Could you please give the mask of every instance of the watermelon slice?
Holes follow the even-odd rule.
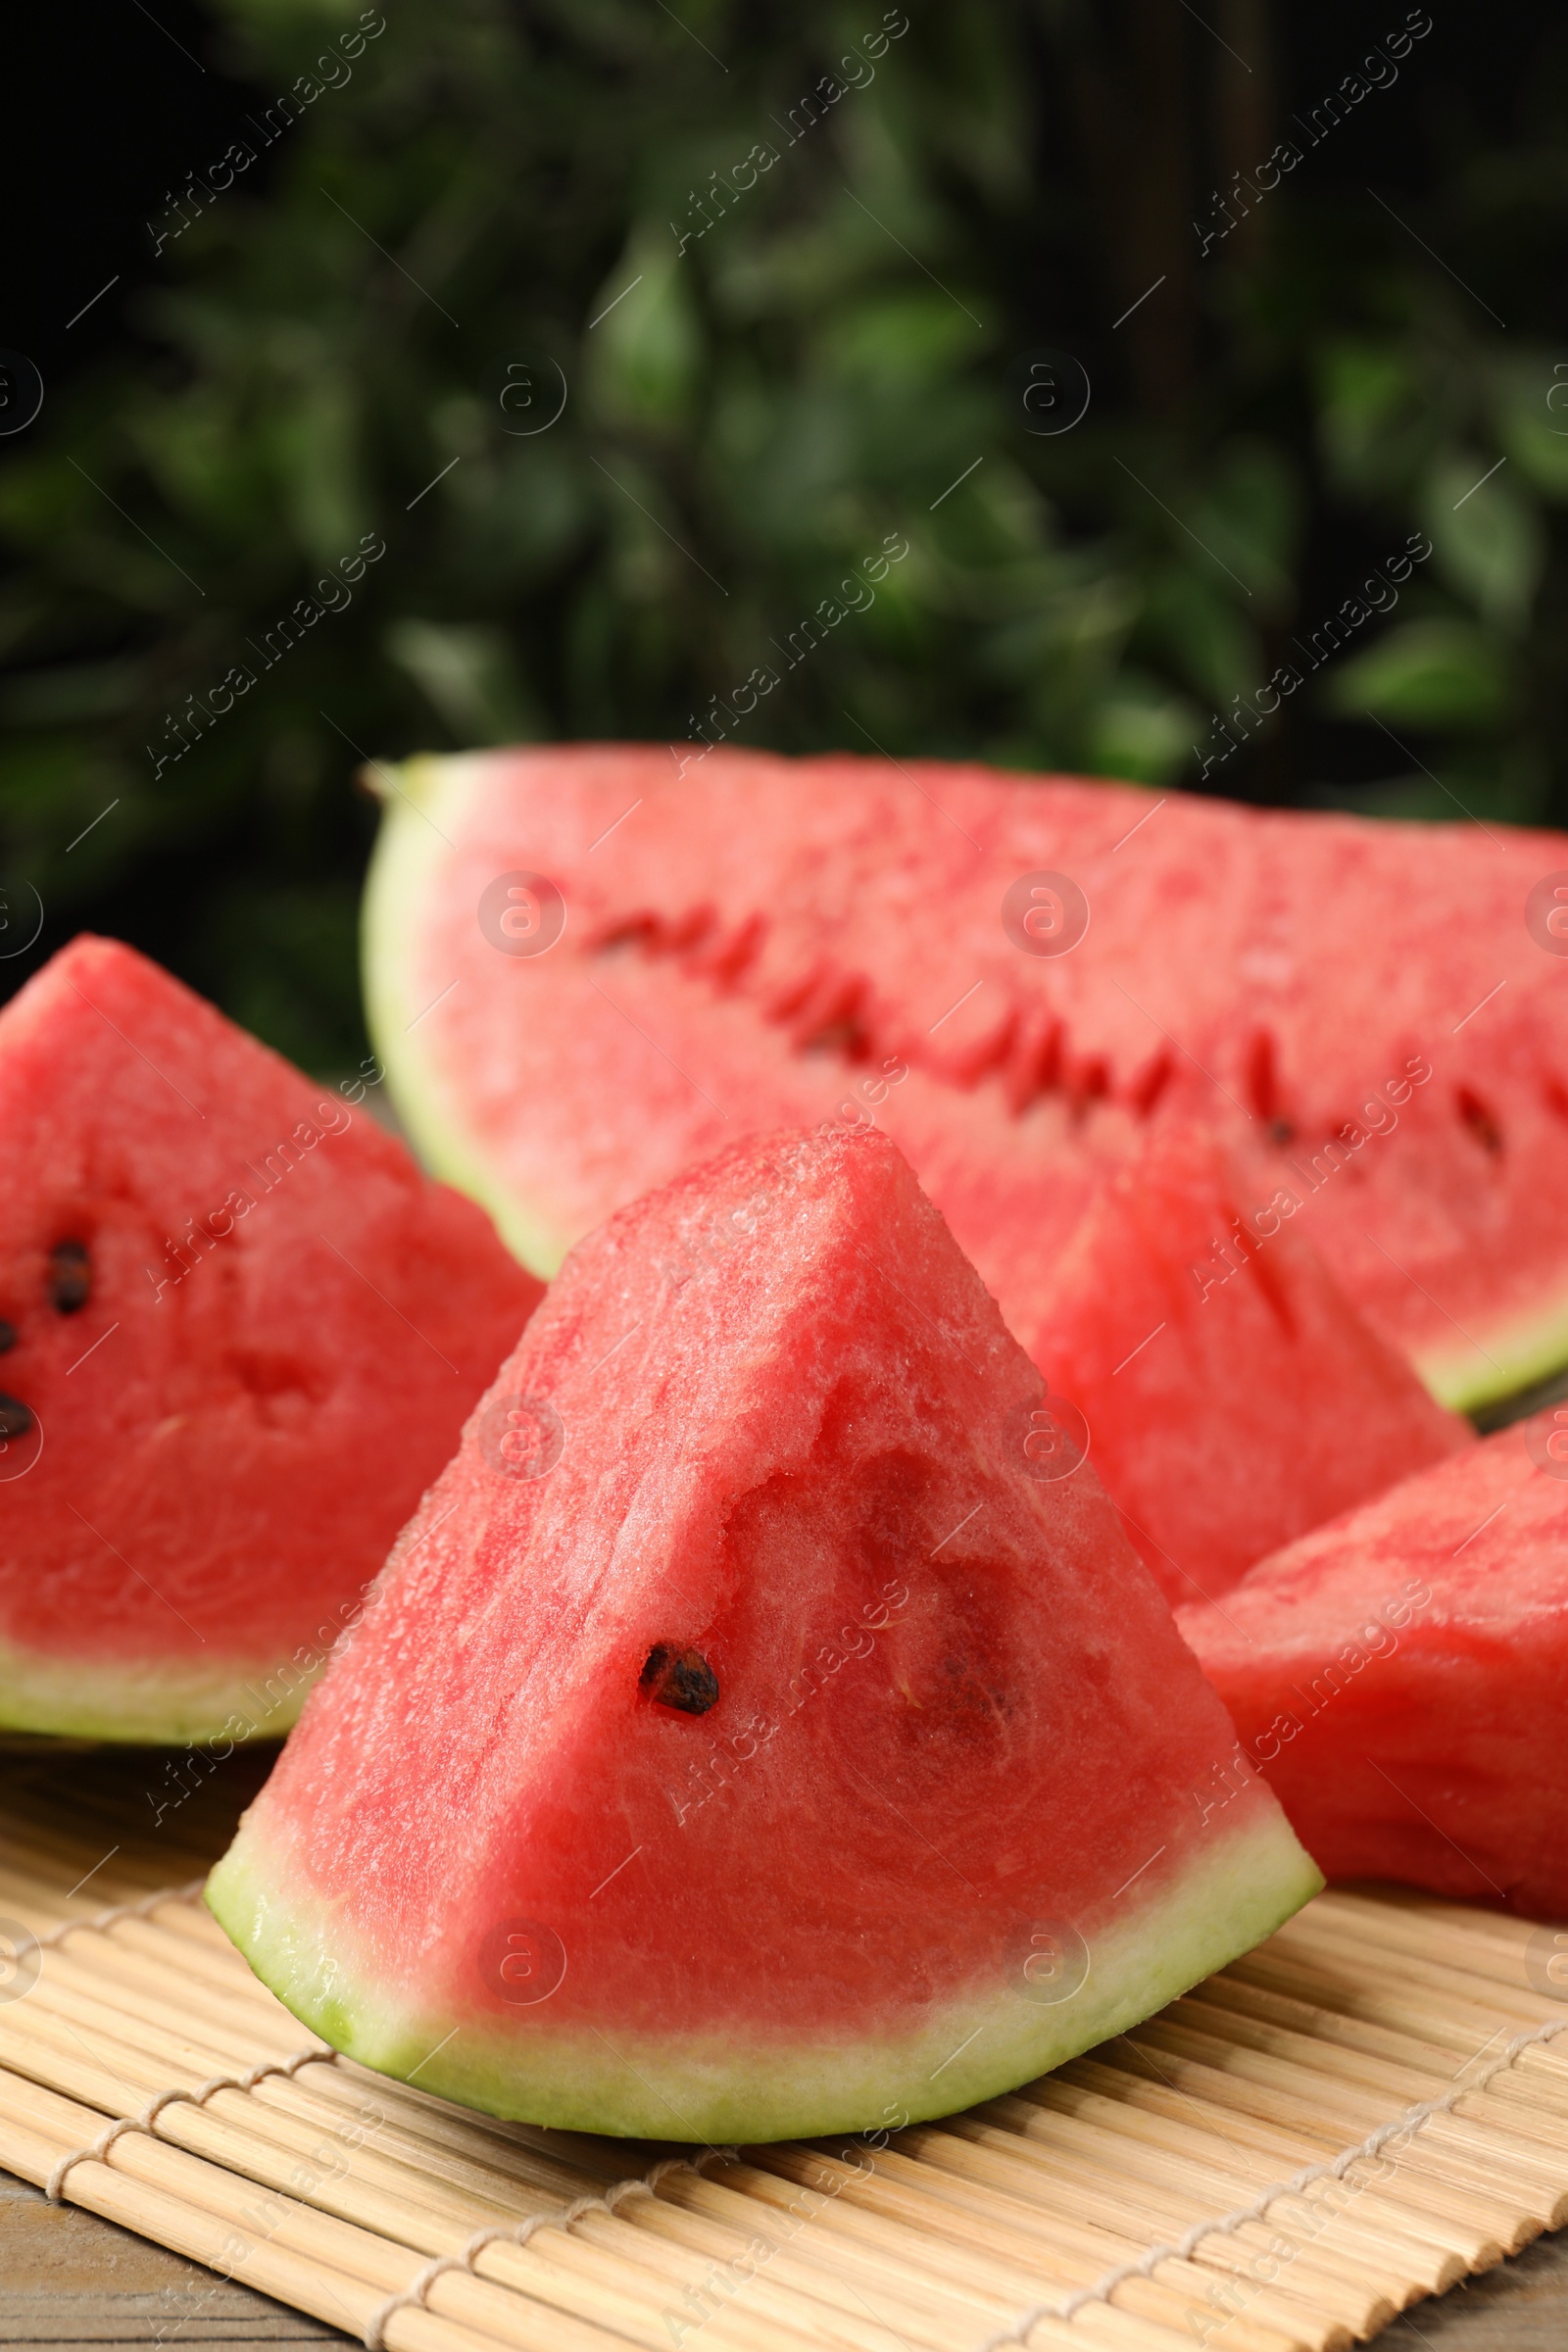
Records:
[[[1041,1484],[1025,1450],[1042,1385],[898,1152],[882,1136],[822,1132],[739,1149],[621,1212],[575,1251],[390,1559],[360,1632],[326,1678],[209,1887],[210,1904],[259,1974],[312,2029],[369,2065],[500,2115],[629,2135],[757,2139],[939,2114],[1005,2088],[1135,2021],[1270,1931],[1320,1884],[1257,1776],[1206,1821],[1195,1794],[1235,1758],[1234,1733],[1087,1466]]]
[[[1568,1407],[1558,1406],[1483,1441],[1257,1564],[1218,1608],[1193,1607],[1179,1613],[1182,1629],[1232,1713],[1249,1756],[1261,1764],[1306,1845],[1330,1877],[1382,1876],[1457,1896],[1501,1900],[1537,1919],[1568,1919]]]
[[[412,761],[392,783],[366,906],[366,971],[371,1022],[409,1127],[437,1169],[484,1202],[526,1262],[549,1273],[568,1245],[626,1200],[753,1130],[818,1120],[840,1101],[898,1140],[1028,1349],[1040,1345],[1053,1271],[1099,1170],[1127,1156],[1150,1124],[1198,1115],[1235,1145],[1256,1204],[1293,1186],[1316,1246],[1358,1307],[1450,1405],[1505,1395],[1568,1357],[1568,973],[1536,886],[1568,868],[1568,841],[1554,835],[1261,811],[1178,795],[921,762],[579,746]]]
[[[464,1420],[540,1294],[472,1203],[420,1176],[406,1152],[339,1091],[314,1085],[161,970],[119,943],[82,936],[59,955],[0,1013],[0,1726],[137,1740],[233,1739],[285,1729],[422,1489],[450,1454]]]
[[[1048,1291],[1035,1354],[1053,1389],[1082,1415],[1082,1438],[1131,1538],[1173,1603],[1218,1597],[1265,1553],[1475,1440],[1469,1425],[1435,1402],[1409,1367],[1357,1314],[1299,1227],[1300,1192],[1282,1187],[1268,1203],[1255,1205],[1202,1133],[1167,1124],[1153,1131],[1138,1162],[1111,1177],[1085,1216]]]

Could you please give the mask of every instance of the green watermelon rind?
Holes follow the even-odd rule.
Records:
[[[586,2034],[551,2037],[545,2004],[519,2013],[515,2032],[497,2033],[492,2013],[416,2015],[397,2008],[345,1956],[353,1932],[299,1894],[297,1878],[247,1825],[207,1883],[206,1902],[256,1974],[300,2021],[340,2052],[378,2072],[502,2119],[635,2138],[736,2144],[887,2128],[891,2119],[919,2123],[1002,2094],[1132,2027],[1270,1935],[1323,1886],[1322,1876],[1275,1809],[1245,1806],[1235,1829],[1217,1824],[1181,1873],[1147,1895],[1112,1903],[1112,1924],[1090,1937],[1090,1974],[1077,1995],[1048,2007],[1004,1988],[956,2001],[916,2036],[794,2047],[762,2031],[750,2045],[718,2034],[677,2042],[634,2037],[612,2016]]]
[[[474,756],[450,758],[426,756],[408,760],[395,772],[377,765],[368,778],[383,799],[383,817],[367,876],[362,906],[362,986],[368,1031],[407,1137],[429,1171],[486,1209],[507,1247],[525,1267],[547,1281],[557,1272],[572,1238],[555,1233],[521,1202],[485,1159],[441,1095],[437,1074],[413,1034],[421,1008],[408,994],[410,916],[418,905],[427,864],[430,828],[444,834],[481,758]]]
[[[311,1687],[326,1663],[324,1655],[306,1668],[274,1659],[181,1666],[155,1660],[94,1664],[85,1659],[48,1656],[0,1643],[0,1733],[41,1734],[133,1745],[196,1745],[279,1738],[293,1726]]]
[[[1437,1399],[1454,1411],[1473,1413],[1516,1396],[1568,1366],[1568,1303],[1556,1302],[1540,1312],[1519,1318],[1489,1333],[1485,1349],[1479,1340],[1442,1351],[1428,1350],[1415,1360],[1414,1369]]]
[[[383,812],[363,905],[362,974],[369,1031],[409,1138],[429,1169],[483,1205],[516,1258],[544,1280],[553,1278],[574,1237],[555,1230],[511,1188],[464,1124],[414,1029],[422,1008],[408,996],[408,940],[420,929],[432,829],[444,838],[461,830],[464,805],[487,763],[487,755],[418,755],[394,771],[377,765],[368,778],[382,797]],[[1516,1394],[1568,1363],[1568,1300],[1555,1300],[1543,1311],[1499,1320],[1480,1333],[1460,1332],[1451,1346],[1425,1348],[1412,1366],[1438,1401],[1456,1411],[1472,1412]]]

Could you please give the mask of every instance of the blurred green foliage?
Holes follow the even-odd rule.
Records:
[[[1222,58],[1185,24],[1180,71],[1134,55],[1139,0],[985,0],[909,19],[871,0],[781,10],[701,0],[398,0],[336,88],[313,65],[361,21],[356,7],[216,0],[211,57],[269,105],[309,76],[320,94],[161,251],[138,312],[142,341],[68,390],[0,473],[0,850],[5,877],[42,892],[53,945],[87,918],[139,937],[284,1051],[321,1068],[360,1052],[354,902],[373,818],[348,785],[361,755],[564,735],[680,740],[892,531],[910,555],[731,735],[739,744],[918,752],[1192,782],[1214,722],[1416,529],[1434,544],[1400,600],[1223,767],[1224,791],[1424,814],[1562,817],[1562,646],[1568,579],[1568,376],[1551,339],[1547,263],[1568,213],[1561,75],[1543,67],[1506,149],[1448,124],[1434,194],[1397,211],[1288,178],[1201,260],[1192,190],[1269,152],[1263,82],[1237,116]],[[1047,349],[1086,363],[1094,396],[1071,431],[1038,433],[1028,366]],[[366,536],[386,546],[335,612],[316,587]],[[176,727],[238,663],[257,680],[225,714]],[[267,668],[266,634],[305,597],[323,610]],[[1141,132],[1188,114],[1184,151]]]

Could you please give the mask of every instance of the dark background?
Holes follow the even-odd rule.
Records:
[[[1563,264],[1568,212],[1568,41],[1545,6],[1268,6],[1265,0],[991,0],[908,7],[908,31],[699,239],[692,196],[766,138],[884,10],[648,0],[392,0],[342,88],[328,89],[154,256],[175,197],[345,36],[358,8],[118,1],[16,24],[5,120],[12,220],[0,342],[42,371],[42,414],[0,444],[0,870],[9,939],[41,935],[0,962],[2,989],[84,924],[133,939],[306,1064],[333,1070],[361,1052],[354,906],[374,814],[350,778],[368,755],[576,734],[678,741],[890,531],[911,556],[734,735],[744,745],[919,752],[1194,785],[1231,711],[1414,530],[1435,549],[1402,592],[1200,782],[1244,799],[1427,815],[1562,822],[1568,397]],[[1349,75],[1377,41],[1430,12],[1431,31],[1202,258],[1195,221]],[[367,532],[387,554],[269,671],[245,653]],[[1036,435],[1021,391],[1041,351],[1079,361],[1093,396],[1071,431]],[[509,360],[568,390],[557,424],[514,436],[497,394]],[[169,725],[242,659],[258,683],[226,715]]]

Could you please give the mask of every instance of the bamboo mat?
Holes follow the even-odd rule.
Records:
[[[1567,2004],[1554,1999],[1550,1930],[1394,1891],[1330,1891],[1256,1951],[1140,2028],[1005,2099],[894,2135],[749,2149],[674,2150],[491,2122],[334,2058],[258,1984],[197,1899],[195,1885],[266,1762],[52,1756],[0,1760],[0,2166],[389,2352],[603,2352],[703,2345],[703,2352],[1001,2352],[1015,2345],[1164,2352],[1213,2341],[1227,2352],[1331,2352],[1568,2220]]]

